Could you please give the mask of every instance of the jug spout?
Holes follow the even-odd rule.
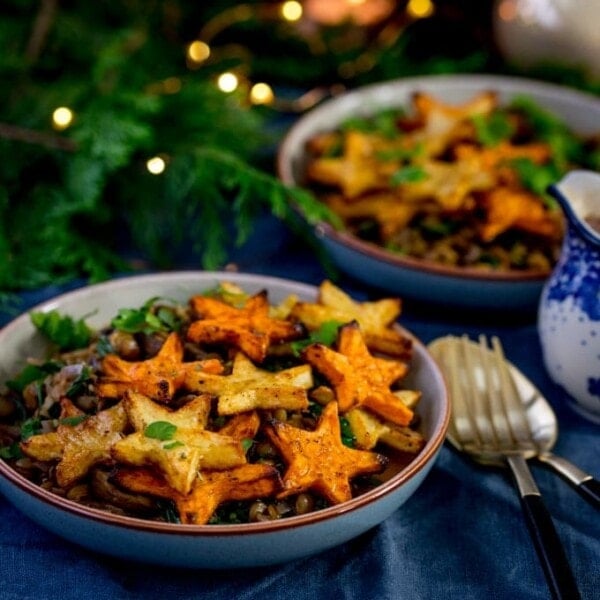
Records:
[[[559,203],[570,226],[589,243],[600,245],[600,173],[584,170],[575,170],[570,172],[560,181],[549,188],[549,192]]]

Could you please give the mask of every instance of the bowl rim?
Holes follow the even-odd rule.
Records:
[[[420,355],[430,363],[436,371],[437,378],[442,384],[442,396],[438,401],[441,407],[437,425],[422,451],[398,473],[375,488],[346,502],[310,513],[277,520],[257,523],[201,525],[162,522],[116,514],[79,504],[42,488],[15,471],[4,459],[0,459],[0,477],[35,499],[71,515],[114,527],[134,530],[139,533],[159,533],[177,536],[206,537],[249,536],[270,534],[307,525],[311,525],[353,512],[389,494],[411,479],[428,465],[444,442],[450,418],[450,400],[444,377],[425,344],[402,326],[397,326],[411,338]],[[257,274],[222,271],[195,271],[191,270],[128,276],[90,285],[60,294],[29,309],[0,329],[0,343],[3,338],[10,339],[11,333],[29,322],[29,311],[54,309],[63,302],[84,299],[92,293],[104,290],[116,290],[134,285],[139,282],[152,283],[175,282],[198,276],[198,281],[231,278],[251,284],[272,285],[291,284],[309,294],[316,295],[316,286],[288,279]]]
[[[595,104],[600,115],[600,100],[590,93],[555,83],[536,80],[526,77],[489,74],[456,74],[426,75],[395,79],[363,85],[343,92],[325,100],[301,116],[285,133],[276,153],[276,172],[281,181],[287,186],[299,186],[294,177],[292,164],[296,138],[305,139],[301,134],[307,123],[318,119],[320,114],[329,111],[339,103],[364,96],[374,98],[377,91],[397,88],[407,92],[418,90],[419,86],[448,87],[455,86],[475,93],[479,90],[498,88],[499,92],[542,95],[560,101],[568,100],[581,105],[582,110]],[[317,238],[325,238],[366,257],[396,267],[449,279],[457,278],[483,282],[511,283],[516,282],[542,284],[552,271],[495,271],[472,267],[458,267],[394,253],[376,244],[365,241],[350,233],[337,229],[331,224],[321,221],[311,225]],[[330,124],[322,130],[332,129],[336,124]],[[394,106],[404,106],[405,100]],[[394,105],[386,102],[385,107]]]

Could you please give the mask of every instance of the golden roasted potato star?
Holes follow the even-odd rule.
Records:
[[[358,323],[354,321],[341,327],[338,334],[337,351],[319,343],[312,344],[304,350],[302,356],[328,379],[335,391],[340,412],[345,413],[353,408],[362,406],[371,410],[385,419],[402,426],[410,424],[414,413],[391,391],[390,386],[405,375],[408,370],[407,364],[401,361],[385,359],[372,356],[365,343]]]
[[[355,476],[381,472],[387,463],[387,458],[377,453],[349,448],[342,443],[337,403],[331,401],[324,408],[314,431],[307,431],[273,419],[265,429],[266,435],[281,453],[287,465],[283,478],[283,491],[279,493],[279,497],[284,497],[304,491],[311,490],[320,494],[334,505],[352,499],[351,481]]]
[[[329,280],[324,280],[319,287],[317,303],[297,302],[292,311],[292,316],[299,319],[311,330],[317,330],[324,322],[332,320],[344,323],[355,321],[359,323],[366,343],[369,349],[405,359],[409,359],[412,353],[412,341],[392,326],[400,314],[402,305],[400,298],[388,298],[372,302],[357,302]]]
[[[122,438],[122,434],[127,425],[127,415],[121,403],[91,416],[86,415],[74,407],[68,399],[61,399],[63,410],[57,429],[52,432],[35,435],[22,442],[20,448],[26,455],[39,460],[59,460],[56,469],[56,481],[60,487],[66,488],[85,476],[93,465],[111,460],[111,447]],[[66,420],[73,420],[74,424],[67,424]]]
[[[223,369],[221,362],[216,359],[183,363],[184,353],[183,344],[178,334],[173,332],[166,339],[157,355],[152,358],[142,361],[127,361],[114,354],[106,355],[102,361],[102,375],[96,386],[97,393],[102,397],[121,397],[128,390],[132,390],[149,397],[164,402],[169,402],[177,390],[183,387],[188,371],[206,371],[219,374]]]
[[[373,414],[360,408],[356,408],[345,414],[356,441],[356,445],[360,448],[368,450],[373,448],[380,442],[403,452],[416,454],[423,448],[425,441],[422,435],[417,431],[405,426],[399,426],[383,421]]]
[[[199,525],[207,523],[220,504],[232,500],[250,500],[273,495],[281,486],[279,474],[274,466],[263,464],[246,464],[224,471],[212,471],[200,472],[189,494],[183,494],[169,486],[165,480],[153,471],[144,468],[134,469],[120,469],[115,475],[114,479],[120,485],[131,491],[152,495],[172,500],[176,505],[182,523]]]
[[[307,390],[313,385],[312,371],[309,365],[301,365],[276,372],[272,372],[257,368],[241,351],[235,356],[231,375],[216,375],[205,373],[188,373],[187,388],[199,392],[206,392],[218,396],[217,411],[220,415],[229,415],[257,409],[273,409],[282,408],[290,410],[302,410],[308,406]]]
[[[269,304],[266,290],[249,298],[243,307],[237,308],[217,299],[204,296],[195,296],[190,301],[193,311],[199,318],[189,326],[187,335],[190,340],[197,343],[221,343],[240,349],[257,363],[264,361],[270,344],[299,338],[304,334],[301,325],[289,321],[273,318],[269,314]]]
[[[192,409],[186,405],[174,411],[157,404],[150,399],[141,395],[128,392],[126,398],[123,402],[131,423],[137,430],[114,444],[112,448],[112,455],[118,461],[136,466],[153,465],[163,473],[169,485],[182,494],[189,492],[199,469],[203,468],[216,469],[226,469],[246,463],[245,454],[240,442],[232,437],[205,430],[202,422],[204,406],[195,406],[205,399],[200,397],[192,401]],[[202,415],[197,418],[190,418],[190,414],[196,408]]]

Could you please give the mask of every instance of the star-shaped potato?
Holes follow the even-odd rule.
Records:
[[[176,410],[171,410],[151,400],[146,396],[134,391],[128,391],[123,398],[123,403],[132,426],[137,431],[143,431],[153,422],[163,421],[168,422],[181,429],[203,430],[206,426],[211,408],[211,397],[207,394],[198,395]]]
[[[176,504],[182,524],[206,524],[220,504],[226,501],[238,501],[258,499],[273,495],[281,486],[280,476],[276,468],[265,464],[244,464],[244,465],[223,471],[204,471],[198,475],[189,494],[183,494],[169,486],[165,480],[153,471],[148,469],[121,469],[115,475],[114,479],[120,485],[133,492],[148,494],[172,500]]]
[[[369,191],[384,188],[389,175],[382,176],[381,169],[382,162],[376,160],[377,145],[376,136],[354,130],[348,130],[344,135],[342,156],[336,157],[322,156],[311,161],[307,167],[307,178],[320,183],[340,188],[346,198],[354,199]]]
[[[397,298],[388,298],[372,302],[358,302],[328,280],[324,280],[319,287],[317,303],[297,302],[292,311],[292,316],[300,320],[311,330],[317,330],[324,322],[333,320],[342,323],[353,321],[358,321],[367,345],[370,349],[406,359],[409,359],[412,353],[412,343],[410,339],[391,326],[401,313],[401,300]]]
[[[562,232],[561,221],[557,214],[547,210],[540,198],[527,190],[513,189],[509,187],[497,187],[484,196],[484,205],[487,210],[485,220],[480,227],[480,237],[487,242],[491,241],[509,229],[514,228],[550,238],[558,239]]]
[[[415,454],[423,448],[425,441],[423,437],[418,431],[405,426],[399,426],[383,421],[373,414],[357,407],[345,414],[356,441],[356,445],[360,448],[368,450],[374,448],[379,441],[400,451]]]
[[[307,390],[313,385],[312,371],[309,365],[301,365],[276,372],[272,372],[257,368],[242,352],[238,352],[234,359],[231,375],[214,375],[206,373],[189,373],[186,385],[189,389],[199,392],[206,392],[218,396],[217,411],[220,415],[229,415],[257,409],[272,409],[283,408],[289,410],[302,410],[308,406]]]
[[[331,503],[336,504],[352,499],[351,480],[359,475],[381,472],[387,463],[387,458],[374,452],[349,448],[342,443],[337,402],[330,402],[324,408],[314,431],[307,431],[273,419],[264,430],[266,434],[282,455],[287,467],[283,479],[283,491],[279,493],[279,498],[309,490],[319,493]]]
[[[233,416],[224,426],[219,429],[219,434],[230,436],[237,440],[253,440],[257,434],[261,424],[261,420],[258,412],[254,410],[251,411],[241,413]]]
[[[66,488],[85,476],[93,465],[111,460],[111,447],[122,438],[122,433],[127,425],[127,417],[124,406],[120,403],[110,408],[91,416],[86,415],[75,407],[66,398],[61,400],[62,411],[56,431],[32,436],[21,443],[21,449],[26,455],[39,460],[59,460],[56,469],[56,481],[60,487]],[[74,424],[67,424],[68,420]]]
[[[200,397],[192,401],[193,406],[186,405],[174,411],[155,403],[149,398],[129,392],[124,402],[130,422],[137,430],[112,446],[112,454],[116,461],[136,466],[153,465],[159,469],[171,487],[183,494],[189,493],[199,468],[226,469],[246,463],[245,454],[240,442],[232,437],[203,429],[204,407],[195,406],[205,399]],[[202,415],[196,418],[189,415],[196,408]]]
[[[408,370],[407,363],[375,357],[371,355],[365,343],[358,323],[354,321],[341,327],[338,334],[337,351],[319,343],[312,344],[305,349],[302,355],[306,361],[312,365],[326,377],[335,390],[340,412],[345,413],[353,408],[360,407],[368,408],[383,418],[399,425],[408,425],[413,417],[413,412],[391,391],[390,386],[405,375]]]
[[[439,156],[455,138],[457,134],[457,129],[469,122],[475,115],[488,115],[498,106],[498,95],[490,91],[484,91],[465,102],[460,104],[449,104],[441,101],[428,93],[418,92],[413,95],[413,105],[416,113],[415,118],[420,125],[419,129],[414,134],[410,135],[414,142],[422,144],[424,153],[428,156]]]
[[[240,349],[253,360],[259,363],[263,361],[271,344],[301,337],[304,333],[301,326],[290,321],[272,318],[269,313],[269,304],[266,290],[248,298],[243,307],[237,308],[217,299],[204,296],[195,296],[190,301],[193,311],[200,318],[189,326],[187,335],[190,340],[197,343],[222,344]]]
[[[182,341],[178,334],[173,332],[166,339],[157,355],[152,358],[142,361],[127,361],[114,354],[106,355],[102,361],[102,375],[96,386],[96,392],[103,397],[122,397],[127,390],[132,390],[163,402],[169,402],[177,390],[182,388],[188,371],[207,371],[213,373],[220,373],[223,369],[221,362],[216,359],[183,363],[184,349]]]

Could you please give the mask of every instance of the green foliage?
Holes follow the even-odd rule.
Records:
[[[265,155],[279,141],[268,127],[269,109],[248,106],[243,94],[222,94],[214,84],[214,76],[225,68],[240,66],[255,80],[264,80],[285,90],[342,84],[348,88],[370,82],[422,74],[503,70],[493,58],[491,36],[475,36],[466,47],[463,31],[479,32],[485,2],[463,11],[449,0],[437,0],[435,17],[409,23],[388,45],[369,47],[376,37],[349,31],[346,26],[310,33],[294,25],[257,17],[225,27],[212,42],[245,50],[208,62],[200,68],[187,68],[184,49],[209,19],[240,4],[232,0],[215,3],[166,0],[116,2],[73,0],[67,3],[6,0],[0,22],[0,156],[0,309],[14,307],[14,292],[82,278],[94,282],[131,269],[130,259],[140,259],[149,267],[170,268],[183,250],[193,254],[206,269],[223,267],[232,249],[247,241],[257,217],[268,212],[287,223],[296,234],[300,231],[297,209],[311,222],[327,220],[340,225],[307,191],[285,189],[272,173],[272,158]],[[600,90],[572,71],[547,66],[539,76],[596,93]],[[66,131],[53,131],[50,117],[57,106],[70,106],[76,118]],[[145,162],[153,156],[162,156],[167,165],[163,175],[150,175]],[[568,139],[553,133],[553,142],[567,159],[572,151]],[[454,33],[451,44],[430,32],[436,22],[445,32]],[[352,63],[360,66],[351,77],[345,67]],[[384,132],[392,122],[387,118],[377,125]],[[445,16],[460,27],[445,27]]]
[[[241,94],[224,94],[212,83],[213,69],[189,70],[185,63],[185,11],[202,11],[182,5],[173,13],[174,4],[133,2],[118,7],[106,2],[61,4],[41,29],[37,3],[13,0],[7,19],[1,24],[0,74],[8,83],[0,91],[6,128],[0,129],[0,150],[4,157],[0,165],[0,298],[5,305],[10,299],[6,292],[37,288],[82,277],[94,282],[131,269],[122,252],[133,244],[134,254],[157,268],[168,268],[180,250],[190,247],[205,267],[216,268],[225,265],[231,245],[243,244],[252,230],[254,219],[267,210],[282,219],[293,218],[292,202],[307,209],[312,220],[328,215],[310,195],[286,190],[273,175],[260,167],[261,149],[274,144],[272,136],[265,132],[265,112],[248,106]],[[51,130],[51,113],[58,106],[70,106],[75,116],[72,126],[62,133]],[[164,175],[150,175],[145,165],[148,158],[159,155],[168,163]],[[164,85],[167,79],[176,84],[174,89]]]
[[[83,319],[76,320],[69,316],[63,316],[58,311],[53,310],[48,312],[34,312],[30,313],[31,320],[35,327],[40,331],[53,343],[62,351],[68,351],[86,347],[90,342],[93,333]]]

